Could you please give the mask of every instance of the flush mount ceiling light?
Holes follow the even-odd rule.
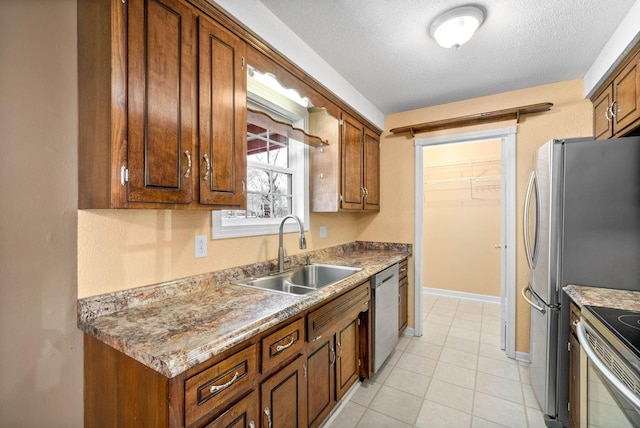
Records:
[[[436,18],[432,23],[430,27],[430,34],[437,42],[441,47],[456,49],[468,41],[483,22],[484,16],[483,10],[475,6],[464,6],[447,11]]]

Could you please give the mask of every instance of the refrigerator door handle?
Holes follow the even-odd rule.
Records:
[[[532,307],[544,314],[547,310],[542,306],[540,306],[536,304],[525,295],[528,290],[531,294],[532,292],[529,283],[526,287],[521,290],[521,294],[524,300]]]
[[[527,189],[524,206],[523,221],[524,243],[527,262],[530,268],[534,269],[534,256],[535,248],[537,245],[538,221],[538,215],[536,215],[535,224],[535,229],[534,246],[532,250],[529,233],[529,215],[531,199],[532,197],[536,182],[536,174],[534,170],[530,176]]]

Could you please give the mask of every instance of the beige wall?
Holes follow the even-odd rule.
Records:
[[[0,427],[82,427],[82,336],[76,326],[76,296],[77,118],[76,26],[76,0],[2,0],[0,4],[0,185],[2,201],[0,219]]]
[[[277,258],[278,235],[216,240],[208,240],[208,257],[194,259],[194,236],[199,235],[211,236],[211,213],[206,211],[135,210],[83,210],[78,212],[78,298],[137,287],[246,264]],[[306,233],[307,245],[305,252],[354,241],[358,236],[358,214],[348,213],[329,213],[325,214],[310,214],[310,230]],[[298,248],[298,233],[289,233],[284,235],[284,245],[289,255],[304,252]],[[319,228],[322,224],[327,227],[327,238],[319,238]]]
[[[440,145],[423,148],[423,222],[422,285],[426,287],[466,293],[494,296],[500,296],[500,251],[494,247],[501,242],[501,209],[500,174],[501,140],[493,140],[472,143]]]
[[[522,206],[533,155],[536,149],[550,139],[592,135],[592,115],[590,101],[583,98],[581,79],[536,87],[442,105],[388,115],[385,126],[386,130],[401,126],[530,104],[551,101],[554,105],[551,111],[522,117],[517,127],[516,155],[517,159],[517,219],[522,217]],[[382,137],[383,149],[382,172],[383,179],[395,174],[392,180],[383,180],[382,194],[384,211],[362,227],[360,239],[383,239],[393,236],[387,230],[388,223],[401,222],[407,227],[399,236],[413,243],[413,209],[414,151],[413,138],[409,135],[392,135],[386,132]],[[529,311],[522,299],[517,299],[516,351],[529,352]],[[517,294],[527,283],[529,272],[523,252],[521,222],[517,221],[516,278]],[[470,132],[490,128],[502,128],[512,123],[496,123],[488,125],[421,134],[419,138],[427,138],[439,135]]]

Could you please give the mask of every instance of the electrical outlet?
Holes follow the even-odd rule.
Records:
[[[327,227],[325,226],[320,226],[320,230],[319,234],[320,238],[326,238],[327,236]]]
[[[202,258],[207,256],[207,236],[195,236],[194,253],[194,257],[197,258]]]

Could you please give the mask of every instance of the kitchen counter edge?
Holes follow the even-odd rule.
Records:
[[[586,305],[615,308],[627,310],[640,311],[640,292],[636,291],[613,289],[575,285],[567,285],[563,289],[569,297],[581,308]]]
[[[378,272],[412,255],[412,244],[357,242],[306,253],[291,257],[292,265],[301,264],[309,255],[312,262],[359,267],[363,270],[332,285],[302,297],[281,294],[234,285],[232,281],[249,276],[261,276],[272,268],[272,261],[258,263],[157,284],[90,297],[78,300],[78,327],[86,334],[93,337],[166,376],[172,378],[207,360],[216,356],[250,338],[362,283]]]

